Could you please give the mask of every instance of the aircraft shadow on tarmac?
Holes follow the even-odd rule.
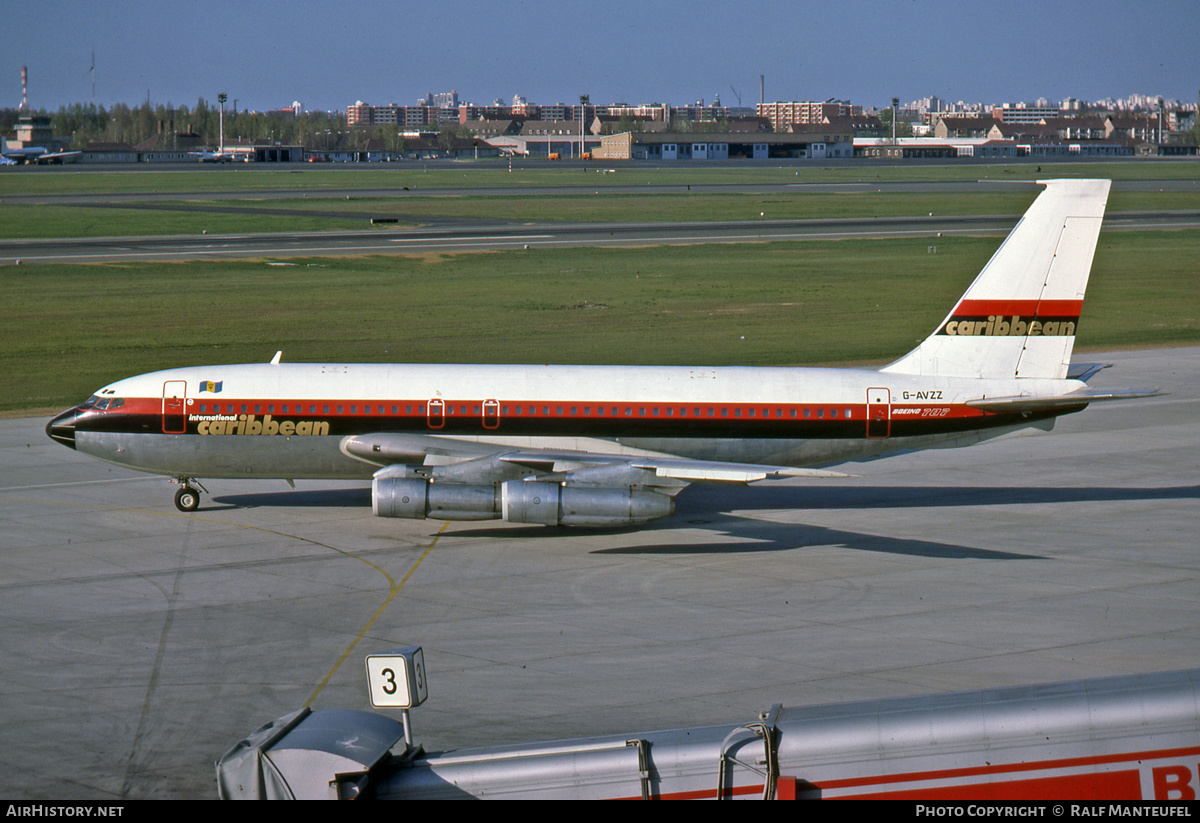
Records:
[[[918,486],[772,486],[763,484],[753,487],[692,486],[680,496],[676,523],[679,517],[695,517],[701,511],[737,510],[814,509],[935,508],[969,506],[1009,506],[1014,505],[1200,499],[1200,485],[1139,488],[1135,487],[1090,487],[1070,488],[1048,487]],[[370,488],[364,487],[259,492],[213,496],[211,501],[226,507],[371,507]],[[617,530],[626,531],[647,527],[643,526]],[[671,519],[662,524],[669,527]]]
[[[713,507],[717,500],[703,500],[702,495],[721,494],[721,507],[742,510],[787,509],[849,509],[934,508],[974,506],[1053,505],[1076,503],[1200,499],[1200,485],[1149,487],[1080,487],[896,486],[845,486],[829,485],[805,487],[760,485],[753,488],[732,487],[719,491],[713,487],[693,487],[691,500]],[[683,511],[684,499],[681,495],[679,510]]]
[[[368,515],[371,505],[371,492],[368,487],[360,488],[312,489],[213,496],[210,500],[224,508],[248,508],[271,507],[296,508],[321,507],[332,508],[366,508]]]
[[[1071,503],[1164,500],[1194,500],[1200,498],[1200,486],[1055,488],[1051,487],[863,486],[773,487],[762,485],[754,488],[695,486],[680,496],[675,517],[642,525],[587,530],[558,527],[493,525],[491,520],[474,527],[465,524],[454,533],[465,538],[526,539],[567,539],[578,535],[620,534],[622,546],[598,549],[594,553],[625,554],[757,553],[827,546],[890,554],[953,559],[1031,559],[1039,555],[841,530],[802,523],[772,521],[755,517],[755,512],[806,509],[832,509],[866,511],[874,509],[1061,505]],[[224,507],[370,507],[370,489],[341,488],[228,495],[211,498]],[[668,532],[677,533],[680,528],[694,528],[730,536],[729,542],[682,543],[662,538]]]
[[[562,527],[480,528],[456,531],[454,536],[532,541],[561,539],[566,540],[582,535],[620,535],[620,545],[589,550],[594,554],[633,555],[748,554],[808,549],[825,546],[889,554],[956,559],[1031,559],[1039,556],[1013,552],[990,550],[967,546],[846,531],[801,523],[774,522],[709,510],[700,518],[688,518],[686,512],[671,519],[642,526],[584,530]],[[679,542],[680,528],[728,536],[728,541]]]

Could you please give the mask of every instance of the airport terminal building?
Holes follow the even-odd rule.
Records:
[[[852,158],[854,154],[854,141],[851,132],[832,130],[827,126],[815,125],[789,133],[733,133],[701,132],[679,133],[624,133],[601,137],[599,147],[592,152],[595,159],[622,160],[650,160],[807,159]]]

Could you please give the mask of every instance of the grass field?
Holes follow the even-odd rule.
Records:
[[[2,271],[6,321],[0,331],[0,372],[6,376],[0,411],[42,411],[78,402],[110,379],[170,366],[265,361],[279,348],[290,361],[476,362],[778,365],[884,361],[904,353],[935,327],[998,245],[996,238],[943,238],[931,255],[926,240],[813,242],[618,249],[537,250],[441,256],[303,260],[277,265],[261,262],[8,267]],[[1200,232],[1124,232],[1101,236],[1078,342],[1081,347],[1167,345],[1200,342],[1200,299],[1195,264]]]

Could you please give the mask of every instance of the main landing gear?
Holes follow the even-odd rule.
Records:
[[[200,492],[196,487],[206,492],[207,490],[193,478],[183,477],[177,479],[181,486],[175,495],[175,505],[181,512],[193,512],[198,509],[200,501]]]

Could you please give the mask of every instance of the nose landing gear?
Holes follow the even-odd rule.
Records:
[[[176,493],[174,501],[177,508],[183,512],[193,512],[198,509],[200,501],[200,492],[196,487],[203,491],[208,492],[195,478],[182,477],[177,479],[181,486]]]

